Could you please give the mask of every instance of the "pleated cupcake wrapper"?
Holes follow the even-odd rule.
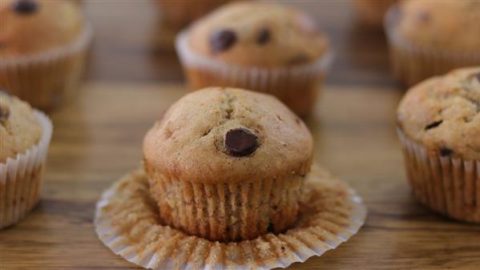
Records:
[[[398,30],[398,25],[400,18],[400,9],[398,3],[389,9],[385,18],[384,26],[390,46],[390,52],[393,71],[394,75],[401,81],[410,86],[436,75],[442,75],[456,68],[480,65],[480,52],[473,53],[458,51],[458,52],[428,47],[424,47],[416,46],[404,38]]]
[[[172,221],[168,225],[178,228],[182,228],[186,232],[212,240],[227,241],[234,241],[240,239],[251,239],[268,232],[269,229],[273,231],[282,231],[288,228],[295,222],[298,211],[298,199],[301,194],[301,190],[304,178],[293,175],[289,178],[273,180],[256,180],[249,183],[211,184],[196,183],[159,177],[149,185],[156,193],[155,197],[160,198],[159,208],[160,216],[165,221]]]
[[[296,262],[303,262],[313,256],[320,256],[329,250],[334,249],[354,235],[364,223],[366,216],[366,209],[360,197],[344,183],[333,178],[323,170],[314,167],[306,182],[304,198],[300,205],[300,216],[294,227],[286,232],[278,235],[270,233],[252,240],[226,243],[209,241],[199,237],[189,235],[168,226],[161,225],[155,202],[150,198],[148,180],[142,170],[136,171],[116,183],[103,194],[97,205],[95,221],[96,232],[101,241],[116,254],[133,263],[148,269],[270,269],[288,266]]]
[[[424,146],[410,138],[399,128],[397,132],[402,143],[409,182],[412,187],[415,197],[423,204],[437,212],[459,220],[474,222],[480,222],[480,161],[470,160],[466,160],[456,157],[442,156],[426,149]]]
[[[35,112],[42,129],[42,136],[38,144],[32,147],[25,152],[17,155],[15,158],[8,158],[5,163],[0,163],[0,229],[16,223],[24,217],[38,202],[43,180],[43,173],[47,154],[53,130],[50,120],[42,112]]]
[[[93,38],[93,29],[90,24],[86,24],[84,32],[73,42],[67,45],[46,52],[33,55],[0,59],[0,86],[12,94],[28,102],[33,106],[42,109],[49,110],[57,106],[62,100],[70,98],[79,86],[84,71],[89,47]]]
[[[226,63],[200,55],[193,51],[188,44],[188,30],[182,32],[177,35],[176,44],[176,49],[188,77],[190,86],[194,90],[210,86],[221,86],[236,87],[248,89],[271,94],[276,96],[292,109],[296,113],[301,116],[307,116],[311,111],[316,102],[319,91],[319,85],[323,80],[325,74],[333,59],[333,53],[328,53],[313,63],[287,67],[271,68],[245,67]]]

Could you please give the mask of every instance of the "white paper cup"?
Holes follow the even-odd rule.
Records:
[[[42,128],[42,135],[40,141],[23,153],[19,153],[16,157],[10,158],[4,163],[0,163],[0,229],[14,224],[18,222],[27,215],[39,200],[43,179],[43,175],[45,168],[45,163],[53,129],[52,124],[48,117],[41,112],[35,111],[35,114]]]
[[[480,222],[480,161],[472,160],[467,160],[457,157],[443,156],[428,150],[421,144],[408,137],[401,129],[397,129],[398,136],[403,147],[404,156],[408,179],[416,198],[423,204],[435,211],[439,213],[461,221]]]
[[[79,37],[70,44],[41,53],[19,57],[0,59],[0,87],[7,90],[12,94],[29,103],[34,107],[44,110],[50,110],[59,105],[62,100],[71,98],[79,87],[85,68],[89,48],[93,38],[93,29],[90,24],[86,24],[85,29],[79,36]]]
[[[430,77],[444,74],[456,68],[466,67],[480,65],[480,51],[476,53],[472,53],[460,51],[451,51],[440,48],[424,47],[416,46],[404,38],[398,30],[398,26],[400,19],[400,7],[397,3],[389,9],[385,17],[384,26],[387,36],[390,48],[390,54],[392,67],[394,75],[397,79],[409,86],[414,85]]]
[[[214,86],[235,87],[267,93],[276,96],[298,115],[302,117],[308,116],[314,108],[325,74],[333,59],[333,53],[328,53],[312,63],[288,67],[272,68],[246,67],[237,65],[233,65],[203,56],[193,51],[188,44],[188,31],[183,31],[177,35],[176,44],[176,49],[187,76],[190,88],[196,90],[206,87]]]

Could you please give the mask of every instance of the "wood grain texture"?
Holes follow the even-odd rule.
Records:
[[[85,86],[80,97],[76,102],[52,115],[55,132],[50,152],[43,199],[40,204],[28,218],[16,226],[0,232],[0,269],[23,269],[30,267],[37,269],[131,269],[132,265],[110,252],[96,237],[92,223],[95,203],[102,191],[123,175],[137,167],[142,156],[141,147],[144,134],[167,107],[186,92],[181,85],[89,83]],[[427,269],[452,268],[473,269],[480,263],[479,254],[480,244],[477,238],[480,233],[480,227],[450,221],[431,213],[415,202],[406,183],[400,150],[395,132],[394,109],[402,93],[385,89],[337,87],[329,86],[326,90],[313,117],[307,121],[316,139],[316,158],[324,165],[355,188],[364,198],[370,210],[367,225],[347,243],[319,258],[312,259],[303,264],[294,265],[293,269]]]
[[[141,145],[144,134],[168,106],[186,92],[181,85],[182,73],[174,54],[158,44],[158,15],[149,0],[87,0],[86,10],[96,29],[96,38],[87,82],[77,101],[52,114],[55,132],[50,151],[43,200],[28,218],[16,226],[0,232],[0,269],[136,269],[132,265],[112,253],[96,238],[92,224],[95,204],[102,191],[123,175],[136,168],[142,156]],[[326,90],[313,117],[307,121],[316,139],[316,155],[318,160],[335,174],[351,184],[365,199],[370,211],[366,226],[347,243],[323,256],[292,267],[298,269],[477,269],[480,264],[480,227],[451,221],[430,212],[415,202],[406,183],[401,154],[395,132],[394,119],[396,106],[402,94],[388,73],[387,50],[382,33],[357,26],[348,0],[297,0],[288,2],[308,10],[315,15],[332,38],[337,55],[336,61],[328,77]]]

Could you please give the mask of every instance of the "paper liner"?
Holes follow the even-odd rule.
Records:
[[[421,144],[408,137],[401,129],[396,129],[403,147],[404,156],[408,179],[416,198],[423,204],[437,212],[459,220],[473,222],[480,222],[480,161],[470,160],[466,160],[456,157],[442,156],[433,151],[428,151],[428,149]]]
[[[215,86],[237,87],[271,94],[277,97],[295,112],[298,116],[306,116],[310,114],[316,102],[324,76],[333,59],[333,53],[328,53],[313,63],[287,67],[270,68],[246,67],[226,63],[200,55],[191,50],[187,40],[188,32],[184,31],[177,35],[176,44],[176,49],[185,70],[191,90],[197,90],[206,87]]]
[[[404,38],[397,30],[400,17],[400,9],[398,3],[389,9],[385,18],[384,26],[388,39],[390,47],[390,54],[393,72],[396,78],[404,83],[409,87],[433,76],[444,74],[456,68],[480,65],[480,52],[472,53],[460,51],[456,52],[454,51],[444,50],[440,48],[422,47],[414,45]]]
[[[78,88],[82,78],[86,63],[89,46],[93,38],[93,29],[90,24],[86,24],[84,32],[73,42],[65,46],[53,49],[43,53],[18,57],[0,59],[0,86],[8,91],[12,94],[28,102],[33,106],[45,110],[50,110],[57,106],[61,101],[72,97]]]
[[[0,163],[0,229],[16,223],[22,219],[38,202],[43,180],[43,174],[45,167],[45,162],[53,130],[50,120],[43,113],[36,111],[35,114],[42,128],[42,136],[38,144],[32,147],[23,153],[19,154],[14,158],[8,158],[5,163]]]
[[[304,197],[300,206],[301,215],[296,225],[285,233],[276,235],[270,233],[252,240],[226,243],[208,241],[202,238],[188,235],[182,232],[160,224],[157,207],[149,194],[148,180],[142,170],[136,171],[117,182],[103,194],[97,205],[95,221],[96,232],[103,243],[116,254],[133,263],[149,269],[269,269],[288,266],[296,262],[303,262],[313,256],[319,256],[327,251],[335,248],[358,232],[366,217],[366,208],[359,196],[343,182],[335,179],[323,170],[315,167],[307,179]]]
[[[150,177],[149,181],[150,193],[157,203],[160,217],[165,224],[182,230],[190,234],[211,240],[224,241],[235,241],[255,238],[269,232],[282,232],[289,228],[295,223],[299,209],[298,201],[301,194],[304,178],[294,174],[288,177],[275,179],[251,179],[247,182],[239,183],[227,183],[208,184],[173,179],[157,171],[145,160],[145,169]]]

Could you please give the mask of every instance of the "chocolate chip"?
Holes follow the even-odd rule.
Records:
[[[248,130],[244,128],[233,129],[228,131],[225,136],[224,143],[226,149],[230,155],[238,157],[247,156],[253,153],[258,147],[257,136]]]
[[[274,233],[275,231],[274,230],[274,226],[272,222],[269,222],[267,229],[268,232],[270,233]]]
[[[474,74],[473,76],[474,80],[475,78],[477,82],[480,83],[480,73],[476,73],[478,74]]]
[[[267,43],[271,40],[271,33],[269,29],[265,28],[264,28],[259,31],[259,32],[256,40],[257,44],[261,45],[265,45]]]
[[[236,42],[237,41],[237,37],[234,31],[229,29],[224,29],[214,32],[210,37],[210,42],[211,48],[214,53],[217,53],[225,51],[232,47]]]
[[[430,21],[431,19],[431,14],[426,11],[420,11],[417,15],[418,20],[423,23],[426,23]]]
[[[5,123],[8,119],[10,115],[10,111],[8,107],[0,106],[0,124],[4,125]]]
[[[443,157],[449,156],[453,154],[453,150],[450,149],[446,147],[441,147],[440,150],[440,155]]]
[[[289,59],[287,64],[290,65],[299,65],[307,63],[309,61],[309,57],[307,55],[303,54],[299,54],[293,57],[294,58]]]
[[[14,2],[13,7],[12,7],[15,12],[22,15],[29,15],[35,13],[38,9],[39,6],[36,0],[16,0],[18,1]]]
[[[425,130],[427,130],[438,127],[439,126],[443,123],[443,120],[438,120],[440,121],[435,121],[431,123],[426,126],[425,125]]]

